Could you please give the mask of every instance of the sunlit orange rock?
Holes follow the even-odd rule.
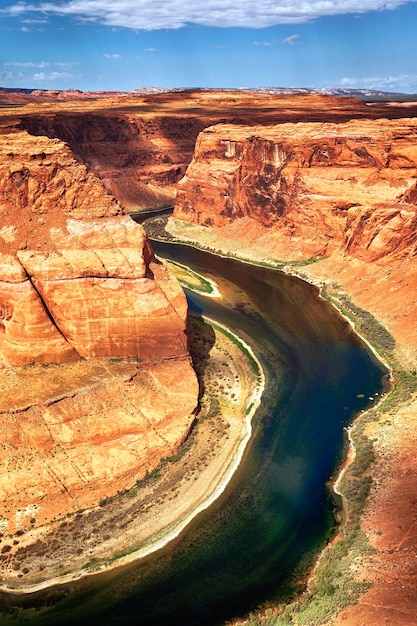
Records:
[[[144,229],[122,213],[121,207],[96,176],[77,160],[64,142],[42,136],[35,137],[7,122],[0,132],[0,528],[10,533],[65,516],[69,512],[96,505],[98,501],[133,485],[164,458],[176,453],[188,434],[195,417],[198,394],[198,382],[189,357],[187,339],[187,302],[180,284],[155,257]]]
[[[360,120],[336,124],[314,123],[281,124],[270,127],[219,125],[207,129],[199,135],[193,159],[179,185],[174,214],[177,218],[203,225],[221,227],[248,218],[270,230],[271,242],[279,236],[283,245],[304,256],[325,255],[342,246],[354,256],[374,260],[410,243],[409,238],[414,236],[416,213],[415,205],[404,201],[416,184],[417,149],[415,122],[405,119],[400,121],[376,120]]]
[[[0,279],[3,283],[0,346],[0,359],[20,365],[31,362],[66,362],[78,357],[123,357],[154,358],[187,355],[186,321],[187,311],[185,297],[179,285],[155,259],[144,230],[128,217],[123,216],[115,199],[107,193],[100,181],[86,171],[85,166],[75,160],[67,146],[61,142],[43,137],[32,137],[24,132],[3,134],[0,164],[0,188],[2,196],[0,231],[0,247],[3,251]]]

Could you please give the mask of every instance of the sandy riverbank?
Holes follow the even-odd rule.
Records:
[[[26,572],[24,576],[13,568],[13,551],[9,558],[7,575],[3,575],[2,590],[22,594],[27,594],[126,564],[143,557],[163,547],[179,534],[198,513],[209,506],[224,491],[240,462],[251,433],[251,420],[259,404],[265,383],[261,368],[249,346],[230,340],[231,330],[194,319],[193,326],[194,358],[200,361],[200,374],[204,379],[205,394],[201,399],[201,411],[192,434],[176,458],[165,462],[154,472],[131,489],[101,502],[100,506],[34,530],[22,539],[18,547],[24,552]]]

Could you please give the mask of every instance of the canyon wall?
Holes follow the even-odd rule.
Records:
[[[88,107],[80,113],[57,112],[49,115],[33,115],[23,118],[21,123],[31,134],[62,138],[82,162],[101,179],[107,191],[118,198],[119,203],[128,211],[132,212],[139,209],[172,205],[175,197],[175,183],[183,176],[186,166],[191,159],[196,135],[204,128],[204,121],[195,118],[165,116],[161,117],[150,115],[141,116],[127,111],[114,113],[94,111],[89,112]]]
[[[247,217],[265,228],[265,233],[276,234],[285,241],[291,256],[295,253],[305,256],[326,255],[339,248],[357,258],[374,261],[394,252],[398,253],[414,245],[416,180],[417,155],[415,123],[411,120],[394,121],[381,120],[328,124],[301,123],[295,124],[282,124],[267,128],[220,125],[207,129],[199,135],[193,160],[179,184],[174,217],[207,226],[221,227]]]
[[[184,177],[179,183],[174,215],[177,219],[212,228],[224,241],[251,246],[263,257],[285,261],[320,261],[317,271],[329,264],[323,275],[338,282],[344,275],[348,292],[358,297],[358,303],[376,314],[406,347],[411,341],[417,349],[417,334],[410,315],[405,315],[405,307],[415,307],[411,285],[415,284],[416,265],[417,223],[416,189],[417,173],[416,125],[414,119],[404,118],[400,120],[357,120],[335,124],[311,123],[281,124],[269,127],[217,125],[202,132],[197,141],[194,157]],[[401,295],[391,285],[398,280],[405,287]],[[376,281],[380,283],[379,289],[367,289]]]
[[[177,452],[189,432],[195,416],[199,388],[187,349],[187,302],[181,286],[160,261],[156,260],[144,229],[127,216],[103,184],[71,151],[65,142],[20,131],[15,123],[4,122],[0,129],[0,379],[2,419],[0,461],[0,528],[9,532],[41,524],[72,511],[87,507],[135,483],[163,459]]]
[[[345,120],[370,114],[366,105],[352,98],[334,98],[315,95],[304,95],[297,98],[283,95],[277,96],[241,92],[191,91],[144,96],[97,94],[85,94],[82,102],[80,94],[70,92],[59,94],[37,93],[19,95],[19,100],[29,104],[19,111],[19,126],[31,134],[64,140],[77,158],[100,179],[108,192],[116,197],[121,207],[127,212],[174,205],[176,192],[176,184],[183,176],[192,158],[197,135],[205,128],[217,123],[250,124],[273,124],[291,119],[296,115],[303,119],[324,119]]]

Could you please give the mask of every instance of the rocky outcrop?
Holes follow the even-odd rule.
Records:
[[[18,251],[18,257],[53,321],[71,346],[83,357],[124,357],[149,358],[182,357],[187,354],[186,324],[187,312],[185,297],[179,286],[162,265],[156,262],[143,229],[127,217],[85,222],[73,220],[67,220],[67,235],[56,233],[57,242],[63,240],[56,252]]]
[[[186,323],[187,310],[185,297],[178,284],[155,258],[143,229],[129,218],[118,214],[120,209],[113,197],[109,196],[99,181],[77,162],[63,143],[21,133],[3,135],[0,169],[0,191],[2,199],[2,218],[0,231],[1,269],[1,313],[0,360],[21,365],[31,362],[66,362],[81,357],[125,357],[148,358],[182,357],[187,354]]]
[[[187,303],[181,286],[155,257],[144,229],[122,213],[121,207],[99,179],[77,160],[64,142],[41,136],[35,137],[6,123],[0,136],[0,379],[2,424],[0,430],[0,528],[10,533],[62,517],[68,512],[96,505],[98,501],[134,484],[163,459],[177,451],[191,429],[197,402],[198,384],[187,350]]]

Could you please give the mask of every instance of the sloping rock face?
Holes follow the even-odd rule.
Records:
[[[99,501],[130,487],[159,464],[160,460],[177,452],[192,426],[198,389],[188,358],[144,363],[104,361],[80,362],[65,366],[52,365],[45,367],[35,365],[22,370],[18,368],[0,374],[0,388],[2,392],[0,438],[0,530],[11,534],[64,517],[68,513],[97,505]]]
[[[64,142],[40,136],[35,137],[6,123],[0,130],[0,383],[1,394],[0,527],[7,532],[42,524],[73,511],[95,505],[100,499],[132,485],[163,459],[177,451],[191,429],[197,402],[198,384],[187,350],[187,300],[178,282],[155,257],[143,228],[124,215],[120,206],[103,185],[73,154]]]

